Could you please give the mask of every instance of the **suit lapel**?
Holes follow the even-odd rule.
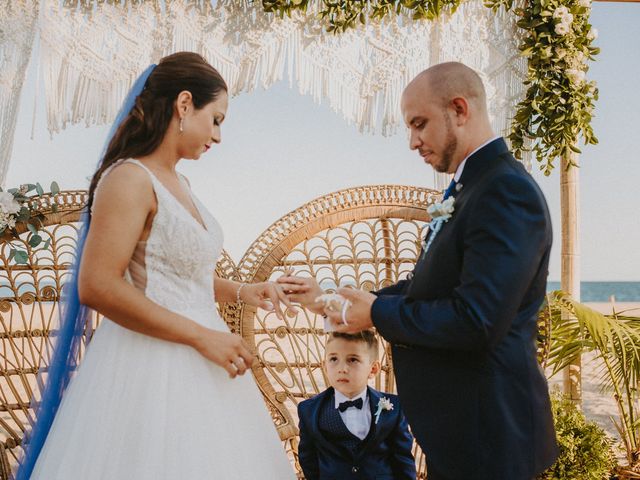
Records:
[[[363,441],[363,444],[358,456],[361,457],[367,453],[373,445],[377,445],[380,437],[385,435],[388,429],[389,423],[389,412],[384,411],[380,414],[378,422],[376,423],[375,414],[378,408],[378,405],[383,396],[380,392],[368,386],[369,404],[371,412],[371,426],[368,434]]]
[[[458,183],[462,185],[461,190],[457,193],[462,193],[467,186],[470,186],[478,181],[478,177],[482,176],[491,169],[492,165],[502,156],[506,154],[510,155],[508,148],[503,138],[498,138],[471,155],[466,162],[461,176]]]

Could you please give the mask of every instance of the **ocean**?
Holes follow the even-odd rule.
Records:
[[[640,282],[600,282],[591,281],[587,282],[581,282],[581,296],[580,300],[582,303],[589,302],[608,302],[613,295],[616,302],[640,302]],[[547,291],[560,290],[560,282],[548,281]]]

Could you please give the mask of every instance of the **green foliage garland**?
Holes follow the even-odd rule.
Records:
[[[520,48],[521,54],[528,58],[528,66],[525,97],[517,106],[509,138],[515,155],[520,159],[524,150],[532,150],[545,175],[549,175],[554,167],[554,160],[559,157],[568,158],[569,166],[574,165],[571,152],[581,153],[577,145],[580,136],[586,144],[598,143],[591,126],[594,105],[599,95],[594,81],[586,81],[587,64],[600,50],[592,45],[598,32],[588,23],[592,0],[528,0],[522,5],[514,5],[514,0],[485,0],[485,5],[495,11],[503,7],[514,12],[518,18],[517,24],[523,33]],[[327,32],[342,33],[368,21],[376,21],[393,15],[408,14],[415,20],[423,19],[432,20],[444,14],[453,14],[463,0],[318,0],[320,5],[318,14],[325,22]],[[261,0],[264,10],[281,16],[289,16],[296,10],[307,12],[311,0]]]

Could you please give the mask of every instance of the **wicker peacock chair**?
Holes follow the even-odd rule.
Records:
[[[51,353],[51,343],[49,337],[58,328],[61,291],[65,283],[70,279],[71,267],[74,261],[80,216],[87,199],[87,191],[64,191],[54,195],[47,195],[38,199],[38,209],[43,215],[44,230],[41,234],[45,240],[50,239],[50,247],[47,251],[40,246],[32,249],[27,242],[32,233],[22,231],[18,238],[5,237],[0,240],[0,480],[8,479],[22,452],[21,444],[24,434],[30,427],[29,418],[34,418],[34,412],[30,402],[33,396],[39,399],[39,390],[36,384],[36,375],[40,369],[47,369]],[[233,279],[237,277],[236,265],[224,251],[216,269],[217,276]],[[28,252],[29,260],[27,265],[18,265],[9,259],[12,244]],[[99,315],[94,313],[88,321],[83,348],[87,344],[100,320]],[[233,318],[234,303],[222,305],[223,316]]]

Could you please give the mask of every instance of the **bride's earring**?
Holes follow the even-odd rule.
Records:
[[[181,134],[184,130],[183,127],[183,123],[184,119],[182,118],[180,120],[179,127],[179,131]]]

